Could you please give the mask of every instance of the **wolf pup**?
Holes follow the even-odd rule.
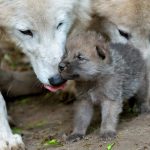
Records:
[[[66,80],[75,80],[76,82],[78,104],[77,104],[75,117],[74,122],[74,126],[73,133],[69,136],[67,140],[71,141],[75,141],[82,138],[86,133],[88,127],[91,121],[93,113],[93,105],[95,104],[101,106],[101,113],[102,119],[100,133],[100,137],[104,140],[108,140],[116,137],[116,128],[118,121],[119,115],[122,111],[123,101],[133,97],[136,99],[138,105],[141,112],[149,112],[147,97],[147,90],[148,84],[147,80],[146,67],[145,63],[139,51],[133,47],[127,44],[110,44],[106,43],[100,35],[93,32],[86,32],[69,38],[67,42],[66,49],[66,54],[63,59],[59,66],[60,73],[62,77]]]

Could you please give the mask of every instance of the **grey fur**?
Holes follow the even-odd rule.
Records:
[[[60,71],[61,75],[64,79],[76,81],[76,85],[78,97],[78,103],[76,107],[76,112],[74,122],[74,128],[73,133],[69,136],[68,140],[75,141],[75,139],[84,136],[89,125],[91,121],[93,113],[93,105],[95,104],[101,106],[101,113],[102,119],[100,133],[101,138],[105,140],[113,138],[116,136],[116,128],[118,121],[119,115],[122,111],[123,101],[135,96],[139,105],[141,112],[147,112],[150,110],[147,98],[148,92],[147,94],[148,83],[145,63],[141,55],[139,50],[128,44],[109,44],[104,41],[102,37],[94,32],[89,32],[74,36],[68,39],[66,48],[67,52],[60,65],[64,67]]]

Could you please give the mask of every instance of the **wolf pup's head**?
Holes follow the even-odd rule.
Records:
[[[78,18],[79,20],[82,19],[78,16],[78,12],[81,13],[79,7],[83,12],[83,21],[88,20],[88,14],[84,8],[79,6],[82,2],[78,0],[0,0],[0,27],[10,39],[14,41],[15,44],[21,47],[24,53],[28,56],[30,60],[34,70],[38,78],[43,84],[50,85],[56,85],[60,84],[64,82],[58,75],[59,73],[58,69],[58,65],[64,53],[64,48],[66,40],[68,34],[71,30],[75,20]]]
[[[82,33],[73,37],[70,37],[67,42],[66,49],[66,53],[62,61],[59,65],[59,69],[62,77],[67,80],[92,80],[96,77],[101,73],[103,73],[103,71],[110,60],[109,56],[109,52],[107,46],[107,44],[102,37],[102,36],[94,32],[88,32],[86,33]]]

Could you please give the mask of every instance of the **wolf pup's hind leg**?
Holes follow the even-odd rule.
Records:
[[[148,96],[149,88],[148,89],[149,85],[148,87],[149,82],[148,84],[147,80],[144,80],[142,83],[142,84],[134,98],[136,99],[136,102],[140,113],[150,113],[150,101]]]
[[[103,140],[110,140],[116,137],[116,128],[118,121],[119,114],[121,113],[122,109],[122,103],[121,101],[105,100],[104,100],[101,105],[102,119],[100,133],[100,138]]]

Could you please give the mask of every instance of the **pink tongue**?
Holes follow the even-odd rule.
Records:
[[[44,85],[45,88],[51,92],[55,92],[59,90],[64,90],[65,86],[65,84],[64,84],[60,86],[52,86]]]

